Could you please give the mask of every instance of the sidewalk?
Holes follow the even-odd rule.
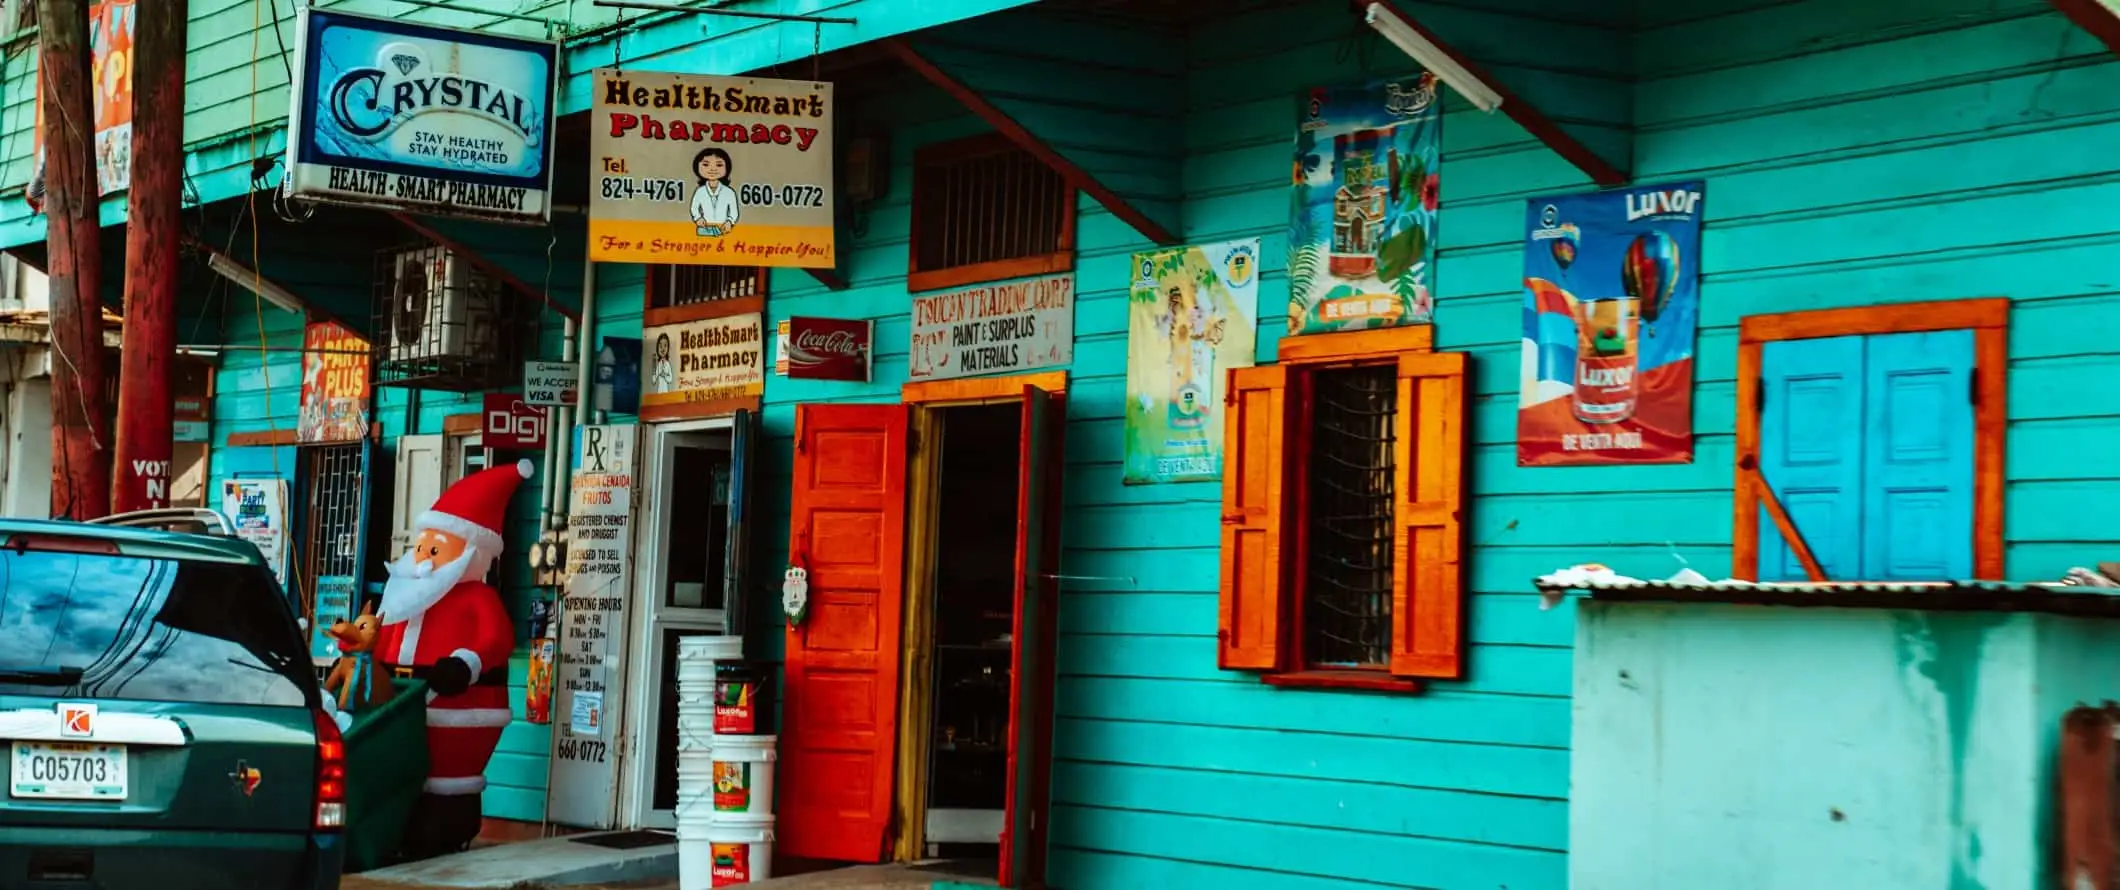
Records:
[[[992,882],[974,880],[913,870],[909,865],[886,865],[882,866],[859,866],[754,882],[743,886],[760,890],[928,890],[932,888],[964,887],[972,888],[993,886]],[[462,890],[460,888],[381,881],[354,875],[343,879],[339,890]],[[571,885],[566,890],[677,890],[678,886],[674,878],[609,884]],[[545,885],[530,883],[518,885],[519,890],[542,889]]]

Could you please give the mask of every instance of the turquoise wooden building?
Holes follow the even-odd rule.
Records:
[[[920,857],[939,831],[1008,832],[1011,878],[1065,888],[1569,888],[1577,606],[1542,611],[1531,579],[1561,566],[1594,561],[1639,578],[1806,575],[1764,502],[1785,503],[1820,569],[1835,578],[2053,580],[2120,539],[2097,508],[2120,483],[2101,446],[2120,419],[2117,287],[2103,272],[2120,243],[2101,211],[2115,195],[2119,21],[2097,4],[2067,0],[1875,0],[1390,4],[1499,94],[1493,114],[1444,87],[1434,325],[1371,334],[1286,336],[1291,145],[1307,91],[1415,73],[1414,61],[1365,22],[1368,6],[1323,0],[740,1],[732,9],[852,17],[854,24],[747,21],[546,1],[500,15],[389,0],[349,0],[332,8],[563,41],[558,202],[584,203],[594,68],[830,79],[841,103],[840,140],[881,152],[839,235],[841,269],[760,274],[764,331],[793,316],[874,321],[873,373],[865,383],[765,377],[749,532],[746,634],[753,657],[782,665],[781,852],[799,857],[878,860]],[[1400,405],[1455,421],[1418,435],[1444,489],[1397,492],[1420,564],[1367,666],[1300,658],[1304,602],[1246,541],[1287,543],[1302,518],[1273,500],[1278,459],[1240,435],[1224,483],[1123,484],[1130,284],[1137,251],[1260,238],[1256,358],[1264,376],[1378,362],[1420,369]],[[377,251],[439,243],[554,306],[536,310],[522,348],[556,360],[567,332],[636,339],[681,297],[677,270],[584,262],[584,218],[562,211],[545,230],[327,208],[308,218],[272,200],[286,127],[289,18],[269,0],[193,0],[186,143],[200,241],[371,336]],[[1680,181],[1706,184],[1689,463],[1531,469],[1516,462],[1526,202],[1536,197]],[[933,751],[974,735],[969,722],[945,734],[925,679],[940,662],[936,574],[972,563],[971,531],[907,506],[906,491],[948,492],[953,428],[1016,444],[973,526],[1050,520],[991,570],[1023,592],[1026,637],[1009,639],[1019,714],[1007,820],[937,803]],[[303,467],[293,444],[303,320],[202,273],[186,293],[185,343],[221,346],[214,407],[215,479]],[[914,381],[911,305],[922,294],[1051,274],[1073,275],[1071,359],[1032,373]],[[1056,188],[990,207],[981,218],[1054,220],[1051,237],[976,265],[921,256],[939,238],[929,183],[971,157]],[[368,575],[379,581],[394,492],[379,485],[417,436],[461,455],[482,395],[378,388]],[[37,262],[44,223],[26,209],[34,52],[19,32],[6,59],[0,245]],[[518,721],[488,773],[487,816],[532,824],[546,815],[553,727]],[[1941,430],[1917,528],[1894,476],[1858,469],[1915,416]],[[654,726],[631,729],[607,826],[658,825],[652,775]],[[1946,380],[1901,413],[1776,416],[1782,395],[1810,392],[1842,407],[1869,397],[1871,378]],[[858,533],[819,526],[818,474],[870,461]],[[871,561],[861,598],[804,543],[832,536]],[[812,569],[814,615],[790,632],[777,581],[792,562]],[[642,437],[731,434],[716,415],[642,424]],[[527,626],[534,579],[510,558],[503,583]],[[1286,410],[1287,391],[1257,386],[1238,412]],[[830,640],[835,602],[875,637]],[[1754,637],[1726,632],[1722,669],[1738,671]],[[629,654],[631,678],[653,685],[654,642]],[[523,543],[539,528],[532,481],[517,505]],[[120,236],[108,229],[106,291],[115,302]],[[2017,838],[2012,869],[2033,869],[2038,837]],[[662,591],[637,590],[635,620],[653,620]],[[1893,739],[1834,737],[1884,759]],[[820,761],[827,719],[844,756]],[[1599,845],[1661,844],[1648,836],[1599,836]],[[1022,439],[1024,416],[1061,433]],[[1825,456],[1769,449],[1794,437]],[[2046,805],[2026,791],[2017,817]]]

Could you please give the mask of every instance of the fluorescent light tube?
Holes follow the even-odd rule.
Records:
[[[1388,9],[1381,2],[1371,2],[1366,7],[1365,22],[1383,37],[1482,111],[1492,113],[1502,104],[1500,95],[1400,17],[1396,11]]]
[[[217,251],[211,251],[208,256],[208,266],[215,272],[231,282],[258,295],[262,299],[286,311],[299,313],[305,311],[305,305],[298,297],[272,281],[264,279],[240,263]]]

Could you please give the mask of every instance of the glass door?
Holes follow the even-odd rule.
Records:
[[[655,427],[644,539],[636,560],[641,569],[639,601],[645,605],[635,671],[635,751],[632,794],[637,824],[643,827],[674,827],[676,794],[676,664],[678,641],[688,635],[726,633],[727,621],[724,582],[729,554],[730,510],[734,464],[730,430],[724,421],[712,426],[686,424]]]

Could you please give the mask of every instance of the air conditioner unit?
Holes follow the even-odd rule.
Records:
[[[442,248],[430,247],[397,252],[391,261],[389,346],[386,362],[419,362],[458,359],[478,359],[494,356],[499,348],[496,319],[499,290],[498,283],[456,255]]]

